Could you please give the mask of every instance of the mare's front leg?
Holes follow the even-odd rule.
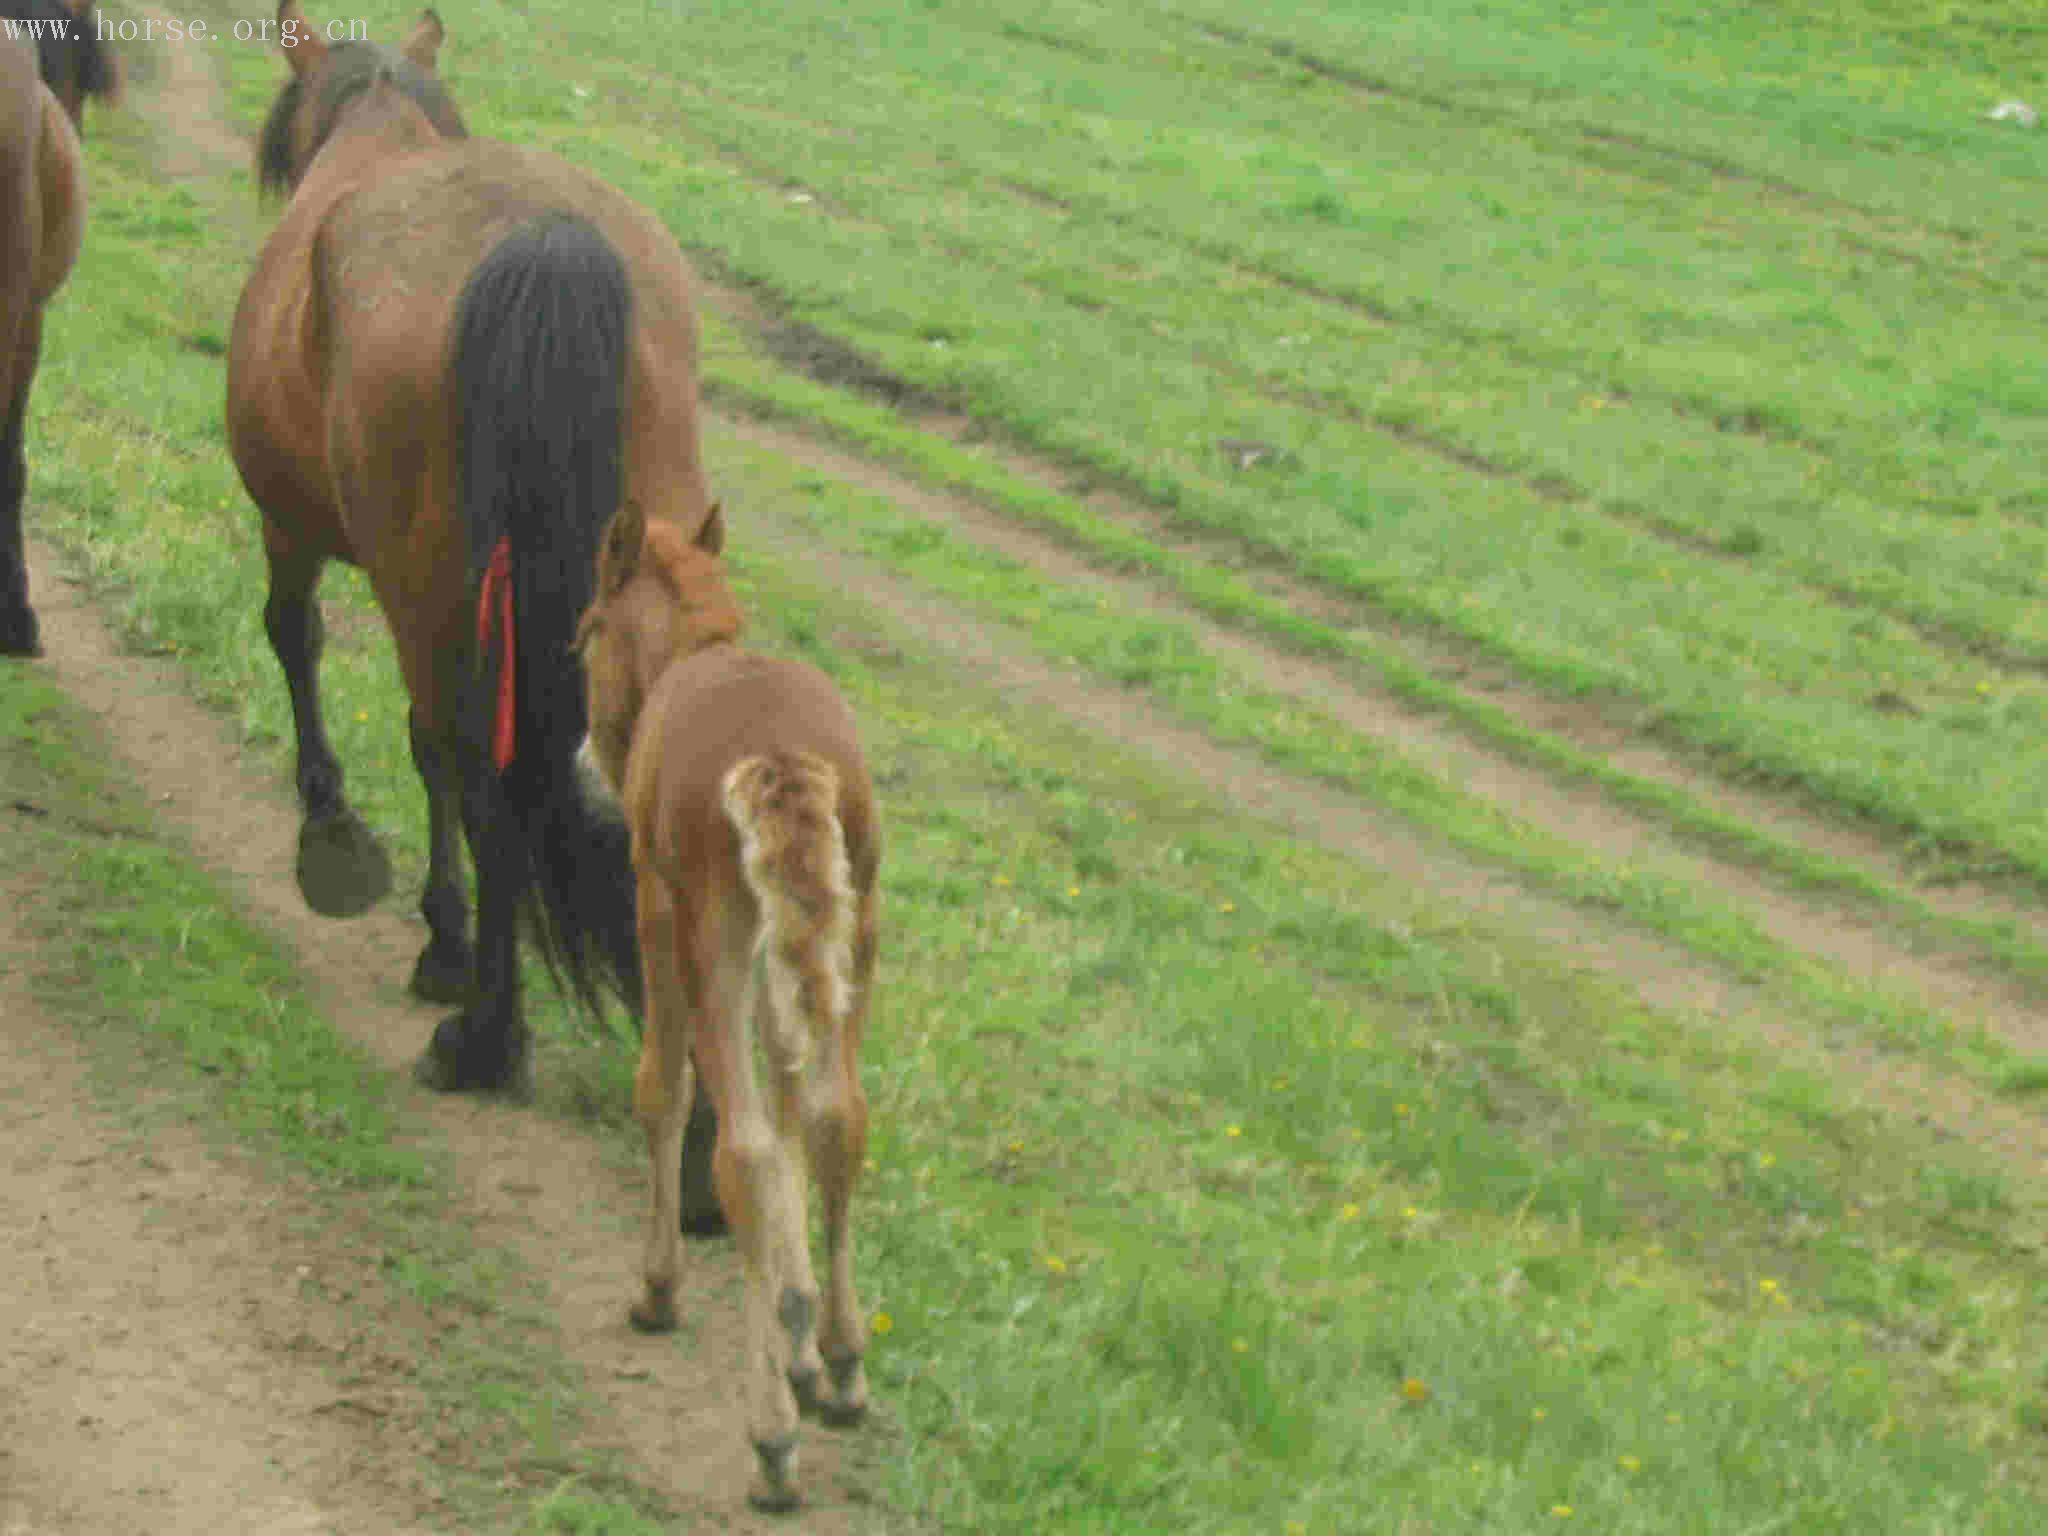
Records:
[[[462,1012],[443,1019],[415,1070],[420,1082],[441,1091],[487,1091],[524,1099],[533,1092],[529,1038],[521,1007],[518,946],[518,908],[532,875],[516,812],[508,802],[487,759],[466,746],[460,749],[462,816],[477,880],[474,999]]]
[[[461,858],[462,821],[459,752],[449,735],[423,725],[416,706],[408,718],[412,756],[427,799],[429,866],[419,909],[429,928],[429,940],[416,961],[409,985],[413,995],[435,1003],[458,1004],[472,1000],[474,955],[468,934],[469,908],[464,888]]]
[[[325,556],[298,551],[266,516],[264,531],[270,566],[270,587],[264,615],[266,632],[285,677],[293,713],[296,747],[296,782],[303,818],[295,872],[304,899],[315,912],[334,918],[364,913],[390,889],[390,864],[377,840],[345,800],[342,771],[326,732],[318,685],[318,667],[325,631],[315,592]]]

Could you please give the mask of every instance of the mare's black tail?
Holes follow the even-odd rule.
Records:
[[[518,847],[495,850],[504,870],[521,876],[542,954],[593,1010],[608,986],[638,1010],[638,966],[627,842],[622,826],[594,814],[579,791],[572,761],[587,729],[582,670],[571,648],[576,625],[592,597],[598,537],[621,500],[627,347],[633,300],[624,262],[599,229],[580,217],[556,213],[514,228],[481,262],[460,295],[452,361],[458,398],[458,467],[472,578],[491,617],[480,652],[477,696],[465,726],[496,750],[498,795],[518,833]],[[508,642],[494,561],[510,590],[511,708],[500,719],[501,663]]]

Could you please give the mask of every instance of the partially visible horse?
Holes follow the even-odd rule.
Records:
[[[33,10],[42,46],[0,25],[0,655],[34,656],[41,652],[39,629],[29,596],[22,521],[27,481],[25,430],[31,386],[40,358],[44,309],[68,275],[79,251],[85,208],[82,156],[76,129],[87,93],[112,98],[119,82],[115,66],[89,29],[77,45],[49,39],[58,22],[73,28],[92,15],[88,0],[79,0],[75,11],[46,0],[0,0],[0,18]]]
[[[120,100],[121,76],[118,62],[101,34],[100,18],[91,0],[0,0],[0,36],[12,35],[35,44],[42,79],[62,105],[76,128],[83,129],[83,109],[86,98],[95,96],[112,105]],[[8,20],[27,25],[7,28]]]
[[[646,1332],[676,1327],[678,1153],[693,1098],[693,1060],[718,1114],[715,1181],[746,1266],[747,1430],[758,1459],[750,1500],[764,1509],[794,1508],[799,1403],[815,1407],[829,1423],[855,1423],[866,1411],[865,1330],[855,1293],[849,1209],[864,1157],[869,1109],[856,1070],[876,955],[879,830],[871,786],[850,709],[815,667],[751,654],[734,644],[742,620],[717,556],[723,527],[715,518],[693,543],[674,521],[649,522],[630,501],[605,532],[594,603],[580,626],[589,697],[591,774],[616,793],[631,841],[647,1014],[633,1100],[648,1140],[652,1185],[642,1298],[629,1315]],[[820,1185],[829,1268],[821,1320],[807,1230],[807,1173]],[[756,1035],[771,1075],[772,1123],[755,1078]]]
[[[332,916],[362,912],[389,887],[389,864],[344,795],[343,775],[323,723],[316,670],[323,638],[315,585],[333,559],[362,568],[393,637],[410,703],[410,745],[427,797],[430,864],[421,906],[430,934],[411,977],[416,995],[463,1006],[437,1027],[418,1071],[441,1090],[524,1091],[531,1075],[516,942],[523,912],[547,957],[588,1005],[613,989],[637,1006],[640,988],[625,839],[582,799],[572,761],[586,728],[582,678],[571,640],[591,593],[599,532],[628,496],[690,537],[712,510],[699,457],[695,324],[688,271],[667,229],[623,195],[554,156],[470,137],[434,66],[445,30],[428,10],[400,50],[359,42],[328,44],[292,0],[277,13],[291,71],[259,136],[259,180],[290,199],[242,294],[230,338],[226,416],[232,454],[261,518],[270,579],[264,622],[292,699],[302,813],[298,879],[309,905]],[[475,864],[476,926],[472,945],[459,839]]]

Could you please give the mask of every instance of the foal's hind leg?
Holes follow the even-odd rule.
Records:
[[[758,1509],[791,1510],[801,1502],[796,1483],[800,1413],[788,1374],[814,1327],[815,1306],[790,1279],[789,1258],[803,1239],[803,1210],[791,1207],[792,1180],[784,1164],[784,1150],[762,1102],[753,1067],[746,983],[752,962],[751,946],[729,935],[702,934],[685,961],[684,980],[695,1021],[696,1062],[702,1086],[714,1100],[719,1126],[714,1172],[745,1268],[747,1432],[756,1454],[756,1476],[748,1498]]]
[[[820,1418],[835,1426],[851,1425],[866,1415],[868,1393],[863,1364],[867,1335],[855,1289],[851,1203],[867,1152],[868,1102],[858,1076],[858,1058],[877,947],[875,903],[871,892],[863,898],[855,945],[852,1007],[821,1044],[806,1090],[803,1116],[809,1164],[821,1196],[828,1268],[824,1313],[819,1340],[830,1388],[816,1403]]]
[[[389,890],[391,875],[388,860],[373,835],[344,799],[342,771],[328,738],[321,708],[317,672],[325,632],[315,593],[324,557],[294,551],[266,519],[265,533],[270,562],[270,589],[264,615],[266,632],[284,674],[293,711],[297,758],[296,779],[303,817],[296,872],[302,895],[312,909],[325,916],[346,917],[366,911]]]
[[[456,751],[446,739],[423,727],[416,708],[409,716],[410,743],[415,766],[424,787],[428,812],[429,867],[419,910],[429,927],[429,940],[416,961],[409,987],[414,995],[431,1002],[457,1004],[473,997],[473,954],[468,935],[469,910],[463,882],[460,782]]]

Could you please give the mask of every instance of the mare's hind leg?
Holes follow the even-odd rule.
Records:
[[[532,1091],[529,1038],[521,1010],[517,939],[518,908],[531,876],[520,832],[487,760],[462,748],[460,769],[462,817],[476,876],[475,999],[463,1011],[442,1020],[415,1071],[420,1082],[441,1091],[487,1091],[525,1099]]]
[[[24,386],[8,411],[4,425],[0,427],[0,655],[33,656],[41,654],[38,624],[29,600],[22,518],[26,487],[24,436],[27,391]],[[0,367],[0,383],[4,383],[6,370]]]
[[[429,867],[419,909],[429,928],[429,940],[416,961],[409,987],[414,995],[431,1002],[450,1004],[464,1003],[473,997],[473,952],[468,935],[469,909],[463,883],[460,781],[456,751],[446,738],[422,726],[416,708],[409,716],[410,743],[415,766],[424,787],[428,812]]]
[[[264,614],[266,633],[284,674],[293,711],[297,758],[296,779],[303,819],[295,873],[303,896],[314,912],[333,917],[355,916],[371,908],[391,887],[390,866],[381,846],[344,799],[342,770],[326,734],[316,675],[325,632],[315,592],[324,558],[293,551],[266,518],[265,533],[270,562],[270,591]]]

